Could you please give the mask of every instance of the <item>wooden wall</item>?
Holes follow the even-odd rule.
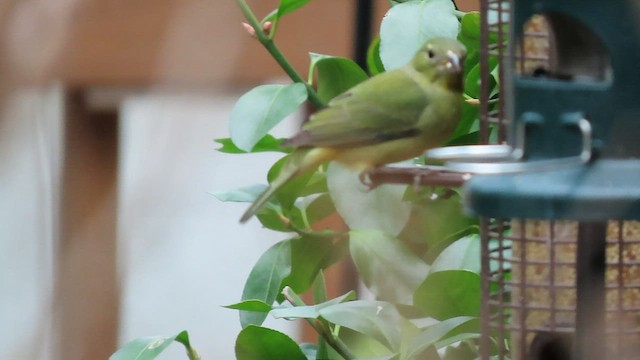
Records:
[[[233,0],[56,0],[5,0],[0,9],[0,61],[13,77],[34,82],[61,80],[68,85],[144,85],[153,84],[202,85],[258,82],[282,74],[277,65],[264,51],[258,43],[245,34],[240,26],[242,15]],[[283,51],[301,72],[308,68],[308,51],[345,56],[351,56],[354,1],[340,0],[314,0],[306,7],[286,17],[281,24],[278,43]],[[249,2],[260,17],[276,6],[277,1],[254,0]],[[378,12],[374,23],[378,24],[388,6],[387,0],[375,0]],[[457,1],[462,9],[477,8],[477,0]]]

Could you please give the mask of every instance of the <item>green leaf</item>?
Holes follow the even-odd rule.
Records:
[[[367,52],[367,67],[370,74],[372,76],[385,72],[384,66],[380,57],[380,37],[377,35],[370,45]]]
[[[362,280],[369,290],[376,294],[377,298],[395,303],[412,304],[413,293],[424,280],[429,272],[429,266],[412,252],[401,242],[397,239],[375,230],[351,230],[350,235],[350,252],[359,274]]]
[[[309,172],[309,173],[296,176],[277,191],[275,197],[279,202],[285,215],[288,215],[289,210],[293,207],[295,201],[298,197],[302,196],[309,182],[314,176],[314,172]],[[283,167],[290,157],[290,155],[287,155],[276,162],[270,169],[267,176],[269,183],[273,182],[279,174]]]
[[[413,358],[429,347],[434,345],[446,335],[454,329],[467,322],[476,319],[472,317],[466,317],[459,317],[448,319],[422,329],[418,335],[411,340],[411,344],[404,356],[408,359]]]
[[[301,318],[308,319],[317,319],[320,315],[320,311],[325,308],[348,301],[354,300],[356,298],[354,290],[347,293],[341,296],[319,304],[306,306],[284,307],[276,308],[272,310],[271,315],[277,318],[297,319]]]
[[[440,323],[440,321],[430,317],[425,317],[421,318],[411,319],[410,322],[418,329],[423,329],[434,325]]]
[[[382,21],[380,32],[381,41],[380,46],[380,56],[385,69],[390,70],[400,67],[408,63],[425,41],[435,37],[444,37],[457,38],[460,24],[454,12],[455,6],[451,0],[425,0],[423,1],[410,1],[393,6],[387,13]]]
[[[480,96],[480,88],[481,84],[480,73],[480,64],[477,64],[474,68],[470,70],[466,77],[465,82],[465,94],[472,98],[478,99]],[[498,61],[496,57],[489,57],[489,67],[490,71],[494,71],[498,65]],[[491,91],[495,88],[497,83],[495,76],[490,76],[489,79],[490,82],[489,87],[489,91]]]
[[[326,179],[326,174],[323,170],[319,170],[323,168],[321,166],[318,171],[314,172],[312,176],[309,180],[304,188],[300,192],[300,196],[306,196],[315,194],[326,193],[328,192],[327,184]]]
[[[274,11],[269,14],[262,22],[271,21],[278,21],[281,17],[286,15],[302,7],[307,4],[311,0],[281,0],[278,8]]]
[[[258,326],[250,325],[243,329],[237,337],[235,347],[235,352],[237,360],[307,360],[307,358],[295,341],[285,334],[274,330]]]
[[[310,0],[281,0],[278,10],[280,16],[283,16],[293,12],[294,11],[302,7],[307,4]]]
[[[145,337],[134,340],[126,344],[110,357],[109,360],[149,360],[154,359],[168,347],[175,340],[175,336],[171,337]]]
[[[213,191],[209,193],[214,196],[219,200],[226,202],[233,202],[252,203],[260,194],[266,190],[267,185],[263,184],[257,184],[255,185],[229,190],[225,190]]]
[[[245,284],[241,300],[259,300],[272,305],[280,291],[282,282],[291,272],[291,244],[290,240],[284,240],[274,245],[265,252],[260,258],[251,271]],[[243,329],[250,325],[258,325],[262,324],[268,314],[250,311],[240,311],[240,321]]]
[[[479,107],[470,104],[464,101],[462,109],[463,109],[461,118],[458,124],[454,133],[451,137],[449,143],[450,144],[464,136],[468,135],[472,128],[474,124],[479,121]]]
[[[449,347],[453,344],[465,341],[466,340],[473,340],[478,339],[482,336],[479,332],[473,333],[462,333],[450,337],[448,336],[442,340],[436,343],[436,347],[441,348],[445,347]]]
[[[321,303],[327,301],[327,290],[323,271],[320,271],[317,276],[312,285],[313,295],[313,299],[315,304]]]
[[[305,189],[310,180],[313,176],[312,172],[308,173],[297,176],[279,189],[275,196],[280,203],[285,214],[287,215],[294,205],[296,201],[299,197],[304,196]]]
[[[480,64],[478,64],[472,68],[467,75],[465,79],[465,83],[464,90],[467,95],[472,98],[476,99],[480,97],[480,88],[481,84],[480,75]]]
[[[287,285],[296,293],[300,294],[308,290],[320,271],[328,267],[340,258],[346,255],[347,250],[346,245],[347,241],[341,241],[335,244],[331,240],[316,238],[312,236],[302,236],[302,237],[290,240],[291,252],[291,263],[292,269],[290,275],[283,280],[283,286]]]
[[[421,352],[417,354],[416,355],[417,358],[422,359],[437,360],[441,360],[440,354],[438,352],[434,345],[428,347]]]
[[[465,70],[464,78],[466,78],[471,70],[478,64],[479,64],[480,58],[480,54],[479,50],[472,50],[467,52],[467,55],[464,66],[464,72]]]
[[[431,246],[428,251],[424,256],[424,260],[425,258],[428,263],[433,263],[440,254],[448,247],[453,243],[458,240],[466,236],[475,234],[479,234],[480,230],[478,224],[473,224],[468,227],[461,230],[444,239],[438,243]]]
[[[478,355],[478,351],[477,347],[473,345],[468,341],[462,341],[456,346],[451,346],[447,347],[443,360],[473,360],[477,359]]]
[[[245,94],[239,99],[232,110],[230,118],[230,133],[233,143],[240,149],[250,152],[259,141],[274,127],[306,101],[307,97],[306,85],[299,83],[287,85],[264,85],[256,87]]]
[[[491,71],[490,72],[491,78],[495,81],[495,85],[491,88],[490,89],[490,98],[492,99],[496,98],[499,93],[500,88],[499,85],[500,84],[499,67],[500,67],[498,59],[495,57],[490,57],[489,59],[489,63]],[[495,65],[494,67],[494,63],[495,61]]]
[[[191,345],[189,338],[188,332],[187,331],[183,331],[177,335],[175,341],[180,343],[184,345],[188,355],[189,359],[191,359],[196,360],[196,359],[200,360],[200,357],[195,350]]]
[[[464,44],[468,52],[475,51],[479,50],[480,44],[480,24],[481,18],[479,12],[469,12],[462,17],[461,22],[460,32],[458,36],[458,40]]]
[[[327,103],[336,96],[341,94],[363,81],[368,79],[368,75],[353,61],[349,59],[340,57],[330,57],[322,55],[312,54],[318,60],[314,61],[318,74],[318,95],[323,102]]]
[[[472,318],[472,319],[464,323],[452,330],[444,337],[438,341],[437,346],[439,348],[451,345],[458,341],[469,339],[474,339],[480,337],[481,333],[481,323],[480,318]]]
[[[441,320],[461,316],[479,316],[481,295],[480,290],[480,276],[476,273],[465,270],[449,270],[436,272],[429,274],[425,280],[416,291],[414,295],[414,305],[419,308],[427,315]]]
[[[400,326],[403,319],[395,307],[390,303],[378,301],[365,301],[359,300],[339,304],[324,308],[320,310],[320,315],[328,321],[335,324],[348,328],[372,337],[390,350],[395,351],[399,349],[401,338]]]
[[[251,152],[253,153],[262,152],[281,152],[286,153],[290,152],[291,148],[286,147],[282,147],[281,144],[285,139],[277,139],[271,135],[267,134],[258,141],[253,148]],[[222,138],[213,140],[223,146],[216,150],[223,153],[240,154],[244,154],[249,153],[241,149],[236,146],[230,138]]]
[[[408,220],[411,213],[411,203],[403,201],[405,186],[393,185],[382,185],[370,191],[365,191],[365,187],[358,178],[359,174],[340,164],[334,162],[329,165],[327,173],[327,183],[330,195],[336,208],[348,226],[352,229],[377,229],[391,235],[396,235],[402,230]]]
[[[283,167],[290,157],[290,155],[286,155],[278,160],[272,165],[267,174],[267,179],[269,183],[273,182],[277,177],[281,171]]]
[[[190,346],[187,333],[185,331],[173,336],[159,336],[139,338],[129,342],[122,347],[109,357],[109,360],[153,360],[167,348],[173,341],[177,341],[183,343],[187,349],[193,351]]]
[[[276,231],[281,232],[289,233],[294,231],[284,220],[280,214],[276,209],[280,209],[279,205],[272,207],[266,206],[259,211],[256,216],[260,222],[265,228]],[[275,199],[270,200],[271,203],[275,202]]]
[[[467,134],[454,138],[447,142],[447,146],[455,146],[474,145],[478,145],[480,142],[480,131],[474,131]]]
[[[318,221],[324,219],[336,211],[335,207],[329,195],[330,194],[322,194],[312,201],[305,209],[308,221],[311,225]]]
[[[481,269],[480,254],[480,237],[476,234],[472,234],[454,242],[445,249],[436,259],[432,264],[431,271],[433,273],[440,271],[451,270],[467,270],[479,274]]]
[[[310,62],[309,75],[312,76],[315,72],[316,66],[319,61],[325,59],[333,58],[333,56],[329,55],[322,54],[310,52],[309,54]],[[314,82],[310,81],[308,82],[314,84],[312,83]]]
[[[406,197],[415,198],[410,219],[405,227],[398,237],[411,246],[416,252],[421,254],[432,249],[445,241],[452,241],[448,239],[476,223],[476,219],[466,217],[463,212],[462,199],[458,194],[454,194],[447,198],[441,197],[431,200],[430,195],[434,189],[424,188],[425,191],[415,192],[412,187],[408,187]]]
[[[340,331],[339,336],[340,338],[353,355],[353,359],[380,360],[399,360],[397,356],[399,352],[392,352],[386,347],[372,337],[345,327],[338,327]],[[323,360],[332,359],[343,359],[335,355],[322,358],[318,358]]]
[[[229,309],[241,310],[245,311],[260,312],[268,313],[273,307],[269,304],[268,304],[260,300],[253,299],[247,300],[234,304],[225,306],[222,306]]]

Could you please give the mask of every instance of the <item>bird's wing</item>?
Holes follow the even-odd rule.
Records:
[[[300,147],[313,146],[346,147],[367,145],[400,138],[414,136],[421,131],[415,126],[428,103],[428,97],[418,83],[403,68],[394,71],[381,74],[366,81],[340,95],[330,102],[328,107],[311,116],[310,121],[302,127],[302,131],[287,141],[284,145]]]

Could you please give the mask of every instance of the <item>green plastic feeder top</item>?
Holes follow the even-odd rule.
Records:
[[[640,11],[633,1],[607,1],[565,0],[532,1],[518,0],[511,4],[511,39],[521,39],[524,25],[535,14],[543,14],[549,23],[555,52],[554,60],[542,76],[515,74],[513,61],[504,63],[506,73],[502,90],[512,95],[506,106],[509,118],[513,120],[510,130],[510,142],[522,155],[520,165],[525,171],[513,172],[505,164],[505,172],[491,175],[475,175],[465,187],[468,210],[476,215],[503,218],[569,219],[596,221],[614,219],[640,219]],[[563,163],[567,159],[581,160]]]

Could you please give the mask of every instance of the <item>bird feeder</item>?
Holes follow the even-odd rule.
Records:
[[[484,137],[498,140],[498,145],[435,150],[431,155],[450,160],[449,169],[477,174],[464,185],[468,210],[482,217],[482,359],[637,359],[640,353],[640,195],[640,10],[636,1],[556,0],[481,1],[482,13],[481,67],[482,79],[481,108]],[[500,102],[496,105],[488,88],[491,58],[499,61]]]

